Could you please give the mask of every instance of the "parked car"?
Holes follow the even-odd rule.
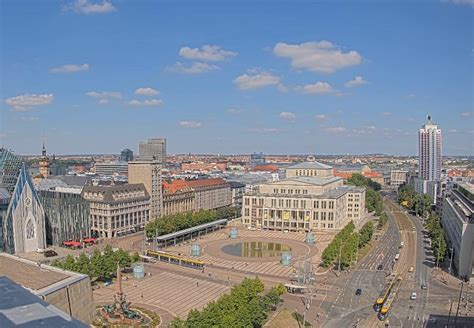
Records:
[[[410,297],[411,300],[416,300],[417,296],[416,292],[413,292]]]
[[[421,287],[422,290],[426,290],[427,289],[427,285],[426,284],[422,284]]]
[[[379,264],[377,268],[377,270],[382,270],[383,269],[383,265],[381,264]]]
[[[361,288],[357,288],[355,294],[355,295],[359,296],[362,295],[362,289]]]
[[[112,284],[112,281],[108,280],[110,281],[105,281],[104,286],[106,286],[106,287]]]
[[[410,273],[414,272],[414,267],[412,266],[410,266],[408,272]]]

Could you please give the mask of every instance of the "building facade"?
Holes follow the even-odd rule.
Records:
[[[85,186],[81,193],[82,197],[88,201],[90,205],[90,214],[91,230],[93,235],[103,238],[111,238],[142,230],[144,229],[145,224],[149,222],[150,217],[149,213],[150,197],[143,184],[126,184],[118,186],[114,185],[110,186]]]
[[[404,184],[408,182],[408,171],[404,170],[391,170],[390,173],[390,184],[393,186],[398,186],[402,184]]]
[[[139,145],[139,160],[157,161],[161,163],[166,163],[166,138],[152,138],[145,142],[141,142]]]
[[[6,210],[1,217],[0,227],[3,240],[0,244],[3,248],[0,251],[12,254],[20,254],[46,248],[45,214],[39,198],[26,168],[23,163],[18,176],[16,184],[10,199]]]
[[[127,148],[127,149],[122,150],[120,156],[120,161],[123,162],[128,162],[132,160],[133,160],[133,151]]]
[[[8,150],[5,148],[0,148],[0,188],[4,188],[10,193],[12,193],[16,185],[19,173],[22,166],[22,161],[21,157]]]
[[[99,162],[95,164],[95,173],[101,176],[107,176],[120,175],[124,176],[128,175],[128,163],[125,161],[120,161],[118,162]]]
[[[441,131],[436,124],[432,123],[431,116],[428,116],[428,120],[419,131],[418,136],[419,160],[419,178],[423,180],[434,181],[439,181],[441,176],[442,156],[442,136]]]
[[[128,162],[128,182],[132,184],[143,184],[147,192],[150,196],[150,218],[155,219],[162,216],[163,200],[162,175],[161,173],[162,167],[162,163],[158,161],[149,161],[136,160]]]
[[[472,284],[474,281],[474,185],[470,183],[460,183],[448,192],[443,201],[442,212],[442,222],[448,241],[448,245],[452,250],[452,265],[454,270],[460,278],[467,278]]]
[[[244,193],[245,195],[246,185],[240,182],[232,181],[227,182],[230,184],[231,190],[231,195],[232,199],[231,206],[236,207],[242,208],[243,198]]]
[[[202,209],[209,210],[230,206],[232,202],[231,189],[229,184],[224,180],[220,178],[213,179],[202,179],[186,181],[187,185],[194,190],[195,196],[194,209],[198,210]]]
[[[195,193],[193,189],[189,187],[186,181],[177,179],[171,182],[163,181],[163,216],[171,215],[181,213],[193,211],[195,210]]]
[[[290,166],[287,170],[287,178],[280,181],[261,184],[257,191],[248,192],[243,196],[242,221],[246,226],[273,230],[305,231],[330,230],[340,230],[349,222],[353,220],[356,226],[366,217],[365,200],[365,188],[349,186],[344,186],[342,178],[333,176],[333,170],[330,166],[313,161]]]
[[[47,244],[52,245],[61,246],[66,241],[80,241],[91,236],[90,211],[89,203],[81,195],[81,189],[77,188],[67,188],[57,187],[46,190],[38,190],[39,197],[45,211],[46,235]]]

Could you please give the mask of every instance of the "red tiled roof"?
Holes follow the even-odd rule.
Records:
[[[371,172],[366,171],[368,172],[364,172],[363,175],[368,178],[371,178],[382,177],[382,174],[378,172],[374,172],[370,171]]]
[[[224,179],[220,178],[216,178],[212,179],[204,179],[192,180],[186,181],[186,182],[188,186],[193,188],[197,187],[201,187],[217,185],[226,184],[226,182]]]
[[[258,171],[268,171],[273,172],[278,171],[278,167],[276,165],[268,164],[264,164],[260,165],[257,165],[253,168],[250,170],[255,172]]]

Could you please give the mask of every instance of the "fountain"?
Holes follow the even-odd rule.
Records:
[[[130,302],[126,302],[126,297],[122,289],[122,276],[119,264],[117,264],[117,277],[116,292],[114,296],[114,303],[105,305],[100,309],[100,314],[108,323],[115,324],[122,324],[130,326],[137,326],[141,325],[144,320],[142,316],[136,311],[130,309]]]

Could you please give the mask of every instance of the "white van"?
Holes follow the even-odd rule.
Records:
[[[400,255],[398,252],[395,256],[395,259],[396,261],[399,260]]]
[[[404,246],[404,242],[403,240],[400,244],[400,248],[402,248]]]

